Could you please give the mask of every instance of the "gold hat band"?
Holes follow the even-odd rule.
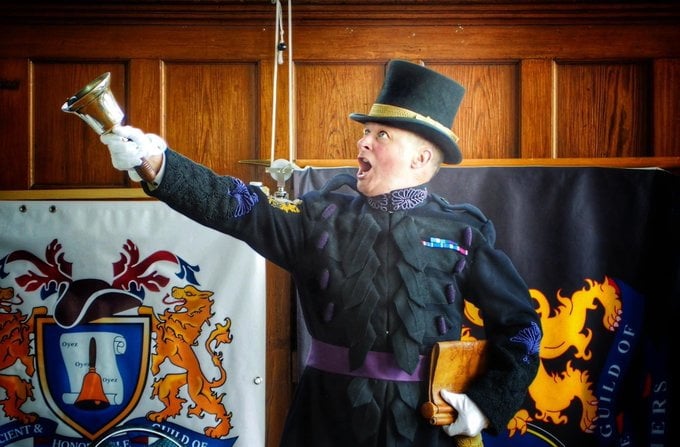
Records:
[[[452,138],[455,143],[459,142],[459,137],[450,129],[428,116],[424,116],[416,112],[403,108],[384,104],[374,103],[369,112],[369,116],[380,118],[405,118],[414,119],[425,122],[433,126],[445,134]]]

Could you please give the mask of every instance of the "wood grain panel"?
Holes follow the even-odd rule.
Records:
[[[677,17],[679,11],[674,1],[618,0],[571,1],[537,0],[514,2],[503,0],[370,0],[295,0],[295,17],[304,22],[317,22],[353,25],[362,22],[404,24],[416,22],[437,25],[450,21],[478,23],[500,23],[523,24],[528,19],[538,22],[591,24],[641,22],[655,19],[668,22]],[[35,8],[35,3],[18,0],[3,0],[0,4],[0,23],[28,22],[34,24],[59,22],[65,24],[94,23],[108,25],[111,20],[125,24],[170,24],[183,23],[193,25],[220,24],[251,24],[255,26],[269,22],[273,15],[274,5],[268,0],[158,0],[144,0],[84,2],[80,0],[48,0],[40,2],[40,8]]]
[[[356,158],[357,154],[356,141],[361,137],[362,125],[349,119],[348,115],[353,112],[367,113],[375,100],[384,78],[385,64],[367,62],[363,64],[330,64],[318,63],[312,64],[296,63],[297,120],[297,158],[327,158],[331,159]]]
[[[625,33],[619,24],[600,24],[596,26],[548,24],[537,23],[530,26],[476,25],[455,21],[435,25],[411,20],[407,23],[393,24],[318,25],[305,23],[295,24],[293,49],[296,60],[317,61],[385,61],[391,58],[423,58],[431,56],[472,60],[481,59],[536,59],[557,57],[566,59],[645,58],[680,57],[680,48],[676,43],[680,32],[674,23],[660,23],[653,26],[642,24],[626,24]],[[143,58],[150,59],[163,57],[188,60],[221,60],[238,61],[270,58],[274,28],[270,26],[255,27],[183,26],[175,25],[123,26],[77,25],[65,26],[50,24],[41,26],[40,33],[35,33],[33,27],[9,24],[3,27],[3,37],[0,41],[0,54],[6,57],[22,57],[26,55],[42,58],[60,57],[65,54],[79,55],[96,54],[101,58]]]
[[[521,158],[552,158],[553,115],[553,61],[546,59],[526,59],[521,62],[520,113],[520,148]]]
[[[32,187],[38,188],[91,187],[125,187],[128,183],[128,175],[112,168],[110,157],[106,148],[100,141],[97,133],[75,114],[65,113],[60,109],[67,99],[104,72],[111,72],[111,91],[121,108],[126,111],[125,91],[126,65],[121,63],[82,61],[60,62],[39,61],[33,64],[32,101],[31,109],[32,121],[32,158],[33,182]]]
[[[252,167],[237,163],[243,159],[251,159],[258,156],[260,147],[259,134],[259,103],[251,99],[258,98],[257,65],[245,63],[184,63],[166,62],[164,72],[165,121],[163,125],[169,146],[220,173],[234,175],[246,181],[250,180]]]
[[[643,63],[560,63],[557,68],[556,149],[557,157],[640,157],[652,155],[649,120],[650,111],[649,72],[647,64]]]
[[[29,108],[29,62],[24,59],[4,60],[0,67],[0,157],[2,161],[2,175],[0,175],[0,189],[30,189],[29,154],[29,132],[28,128]]]
[[[267,347],[266,412],[266,445],[273,447],[278,446],[283,430],[286,414],[292,400],[293,388],[293,348],[292,341],[296,336],[294,325],[295,294],[289,273],[268,261],[267,266],[267,307],[266,311],[267,329],[266,339]]]
[[[473,61],[483,59],[508,60],[557,58],[587,60],[675,57],[680,57],[680,47],[677,42],[680,31],[676,25],[660,23],[653,26],[638,24],[626,24],[624,33],[620,24],[602,24],[595,26],[533,23],[525,26],[491,25],[471,25],[463,21],[434,24],[412,21],[405,24],[383,26],[362,24],[339,26],[330,25],[297,27],[295,33],[297,58],[310,61],[342,60],[347,62],[359,60],[385,61],[390,58],[401,58],[410,59],[441,58]]]
[[[272,49],[274,27],[214,26],[209,25],[197,27],[176,25],[165,26],[115,23],[97,24],[76,24],[68,26],[53,23],[41,25],[39,34],[32,26],[23,26],[3,25],[3,36],[0,40],[0,56],[9,57],[14,54],[44,59],[63,57],[67,55],[73,57],[97,55],[97,59],[158,59],[196,61],[251,61],[269,57]]]
[[[454,121],[453,130],[461,139],[459,143],[464,158],[514,158],[519,156],[519,66],[513,62],[492,62],[479,61],[472,63],[429,63],[425,60],[427,66],[458,81],[467,89],[458,114]]]
[[[343,64],[296,64],[296,71],[298,95],[298,143],[297,158],[353,159],[356,155],[355,141],[360,134],[360,126],[347,118],[350,112],[367,113],[376,98],[384,77],[385,63],[364,62]],[[460,64],[422,61],[429,67],[455,79],[467,89],[453,128],[460,138],[464,157],[481,158],[510,158],[518,156],[518,69],[515,63],[488,63]]]
[[[651,146],[654,151],[654,157],[680,155],[680,58],[672,59],[661,58],[655,61],[653,67],[654,75],[653,141]]]
[[[128,62],[128,107],[126,119],[126,123],[142,129],[146,132],[154,133],[163,136],[166,132],[161,128],[162,120],[162,106],[164,102],[162,83],[162,61],[155,59],[133,59]]]

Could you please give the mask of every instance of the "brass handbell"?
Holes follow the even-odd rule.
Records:
[[[121,124],[125,116],[110,89],[110,72],[106,72],[92,81],[65,102],[62,106],[61,111],[76,114],[100,135],[111,132],[114,127]],[[134,168],[143,180],[152,182],[156,174],[147,160],[142,157],[141,164]]]

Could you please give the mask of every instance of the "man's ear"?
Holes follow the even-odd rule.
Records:
[[[434,148],[429,145],[423,145],[420,146],[412,161],[412,168],[421,168],[428,165],[433,158],[435,157]]]

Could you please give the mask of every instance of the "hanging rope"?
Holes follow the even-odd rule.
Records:
[[[283,55],[283,51],[288,50],[288,81],[289,85],[288,94],[288,113],[289,135],[289,152],[288,161],[292,164],[295,157],[295,137],[294,118],[294,85],[292,52],[292,1],[288,0],[288,26],[289,40],[290,44],[287,46],[284,38],[285,34],[283,23],[283,17],[282,6],[280,0],[272,0],[276,5],[276,14],[274,52],[273,86],[272,91],[272,131],[270,151],[270,166],[275,158],[277,105],[278,101],[278,66],[284,64]]]
[[[272,128],[270,154],[270,166],[275,158],[276,131],[277,125],[276,121],[277,115],[278,78],[278,66],[283,63],[283,52],[286,48],[284,37],[285,32],[284,32],[282,16],[282,8],[280,0],[271,0],[276,3],[274,52],[273,76],[272,97]]]
[[[295,158],[295,140],[294,138],[295,134],[294,97],[295,85],[293,71],[293,62],[292,58],[293,52],[292,25],[292,0],[288,0],[288,25],[289,41],[290,43],[288,51],[288,79],[289,87],[288,91],[289,95],[288,113],[289,133],[289,161],[292,165]]]
[[[285,189],[285,183],[292,174],[295,166],[293,161],[295,157],[294,146],[294,116],[293,106],[294,92],[292,50],[292,9],[291,0],[288,0],[288,28],[290,44],[288,48],[284,39],[283,14],[280,0],[271,0],[276,3],[276,13],[275,38],[272,96],[272,135],[270,152],[270,162],[267,170],[277,183],[277,189],[273,196],[279,199],[287,199],[288,195]],[[289,151],[288,160],[282,159],[275,159],[277,105],[278,93],[278,66],[283,64],[283,53],[287,48],[288,50],[288,82],[289,86],[288,105],[289,140]]]

